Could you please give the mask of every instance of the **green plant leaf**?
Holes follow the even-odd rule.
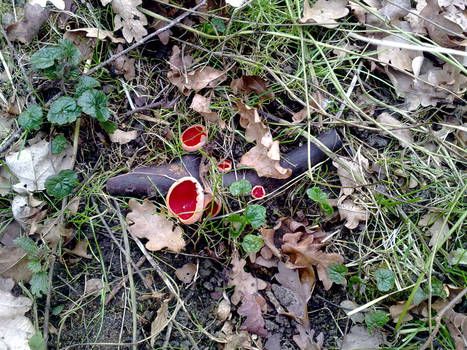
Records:
[[[55,306],[52,310],[52,314],[56,316],[60,314],[64,308],[64,305],[59,305]]]
[[[32,273],[37,273],[41,271],[42,270],[42,266],[40,261],[39,259],[36,259],[29,261],[27,265],[30,271],[34,272]]]
[[[37,52],[32,55],[30,61],[32,69],[35,70],[45,69],[51,67],[55,64],[55,60],[57,60],[61,58],[63,54],[63,49],[59,47],[54,46],[50,46],[44,48]]]
[[[18,118],[18,122],[20,126],[24,129],[29,131],[34,130],[39,130],[43,122],[43,117],[42,108],[37,104],[32,104],[29,108],[21,113]]]
[[[231,226],[230,235],[235,238],[239,236],[244,229],[247,223],[245,217],[241,215],[237,214],[232,214],[227,218],[227,222],[231,222]]]
[[[39,332],[37,332],[29,339],[28,344],[31,350],[46,350],[46,345],[41,333]]]
[[[110,111],[107,107],[108,102],[107,98],[103,92],[95,89],[85,91],[78,99],[78,104],[82,109],[85,113],[95,118],[100,122],[104,122],[109,119],[110,115]]]
[[[218,18],[214,18],[211,20],[213,27],[217,28],[216,29],[219,33],[223,33],[226,31],[226,27],[224,22],[222,19]]]
[[[348,270],[346,266],[341,264],[333,263],[334,264],[330,264],[327,268],[327,272],[329,279],[333,282],[337,284],[341,284],[341,285],[346,283],[346,279],[345,277],[348,272]]]
[[[394,286],[395,278],[394,274],[391,270],[385,269],[378,269],[375,273],[375,278],[377,283],[377,287],[379,291],[385,292],[391,290]]]
[[[326,215],[331,215],[335,212],[334,211],[333,207],[326,202],[320,202],[320,206],[323,211],[324,211]]]
[[[432,295],[438,296],[444,298],[448,297],[447,296],[443,283],[439,280],[437,278],[433,277],[431,280],[431,283]]]
[[[13,242],[24,251],[26,252],[29,257],[38,257],[40,254],[40,249],[37,245],[35,241],[30,238],[25,236],[21,236],[21,237],[16,238]]]
[[[60,39],[59,42],[58,48],[60,48],[62,52],[62,58],[73,65],[77,65],[80,61],[81,56],[81,52],[79,50],[70,40],[64,39]]]
[[[100,83],[98,81],[91,77],[87,76],[80,76],[78,80],[78,85],[77,83],[75,94],[75,98],[79,98],[85,91],[98,87],[100,87]]]
[[[419,286],[416,291],[413,298],[413,301],[412,301],[415,306],[419,305],[421,302],[428,298],[429,295],[426,292],[421,286]]]
[[[230,189],[230,193],[234,196],[246,195],[251,193],[252,187],[249,181],[245,179],[244,179],[233,182],[230,186],[229,189]]]
[[[365,318],[365,322],[370,333],[372,329],[381,327],[385,325],[389,320],[389,318],[386,314],[385,312],[377,310],[378,311],[370,312],[366,313]]]
[[[259,251],[262,247],[263,245],[263,241],[261,236],[249,234],[245,236],[241,244],[246,253],[250,254],[251,253],[255,253]]]
[[[52,154],[60,154],[67,146],[67,141],[65,137],[61,134],[59,134],[52,140],[51,145],[51,150]]]
[[[61,170],[58,174],[49,176],[45,182],[46,192],[57,199],[61,199],[65,197],[71,193],[74,188],[78,183],[78,179],[76,174],[71,170]]]
[[[114,133],[117,128],[117,124],[113,122],[109,121],[103,121],[105,122],[100,122],[101,127],[109,134],[110,134]]]
[[[266,214],[266,208],[260,205],[254,204],[255,205],[250,205],[246,207],[244,215],[247,222],[247,223],[251,224],[252,227],[256,229],[261,227],[265,222]]]
[[[319,203],[324,202],[328,199],[328,195],[324,192],[319,187],[315,186],[309,189],[308,189],[306,193],[307,193],[308,197],[314,201]]]
[[[366,286],[363,280],[360,278],[356,276],[353,276],[349,278],[349,288],[353,294],[357,294],[363,295],[366,289]]]
[[[49,110],[47,117],[48,121],[54,124],[62,125],[74,122],[78,118],[81,113],[81,109],[77,104],[75,99],[67,96],[62,96],[52,103]]]
[[[42,293],[47,294],[48,277],[46,271],[42,271],[38,273],[35,273],[32,277],[30,281],[31,289],[31,293],[38,297],[41,297]]]

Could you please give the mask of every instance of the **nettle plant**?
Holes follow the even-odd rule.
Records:
[[[230,236],[236,239],[246,230],[250,227],[254,230],[258,229],[264,225],[266,216],[266,208],[257,204],[251,204],[247,206],[242,214],[231,214],[226,220],[231,224],[230,231]],[[241,246],[247,254],[259,252],[263,245],[262,236],[249,233],[242,238]],[[237,197],[251,195],[252,187],[248,180],[243,179],[232,183],[229,188],[232,195]]]
[[[109,121],[110,114],[107,97],[102,90],[98,81],[90,77],[82,75],[78,66],[81,54],[71,41],[63,39],[55,46],[48,46],[33,54],[30,60],[32,69],[40,73],[45,77],[58,83],[62,88],[63,95],[52,102],[47,110],[46,105],[33,104],[20,114],[18,121],[19,125],[27,132],[31,132],[41,129],[46,123],[50,123],[51,127],[62,126],[74,123],[83,113],[97,120],[109,134],[116,130],[116,124]],[[46,190],[48,194],[60,199],[71,193],[77,182],[77,175],[72,170],[64,170],[48,178],[46,182]],[[51,141],[51,153],[60,154],[67,145],[66,138],[60,134]],[[68,86],[74,86],[71,90]],[[46,112],[46,120],[43,119]]]

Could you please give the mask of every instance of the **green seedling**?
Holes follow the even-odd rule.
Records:
[[[308,197],[319,204],[321,209],[328,215],[332,215],[334,212],[334,210],[331,205],[330,206],[327,200],[328,200],[328,195],[324,192],[323,192],[319,187],[315,186],[307,190],[307,193]]]

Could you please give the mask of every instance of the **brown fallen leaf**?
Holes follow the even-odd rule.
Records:
[[[65,29],[69,21],[72,16],[68,13],[75,13],[78,8],[74,2],[73,0],[64,0],[64,11],[59,14],[58,19],[58,25],[60,29]]]
[[[380,347],[383,342],[383,337],[380,331],[373,329],[371,335],[368,331],[366,327],[355,325],[351,327],[350,332],[345,335],[340,348],[342,350],[350,350],[373,349],[380,349]]]
[[[347,196],[351,194],[360,186],[364,184],[364,180],[367,176],[367,173],[369,169],[369,161],[365,157],[359,154],[353,160],[346,158],[341,157],[340,160],[341,163],[333,162],[333,164],[337,169],[337,173],[339,177],[341,184],[340,196]],[[342,162],[344,166],[341,165]],[[345,165],[347,169],[344,167]]]
[[[169,220],[162,214],[157,214],[157,208],[149,200],[145,199],[141,205],[134,199],[130,199],[128,204],[131,211],[126,218],[128,223],[130,224],[129,229],[132,234],[139,238],[144,238],[148,239],[146,246],[147,250],[156,251],[166,248],[172,252],[179,253],[185,246],[185,242],[182,237],[183,233],[179,226],[174,227],[174,223]]]
[[[154,347],[154,345],[158,335],[163,331],[168,324],[169,320],[169,314],[168,310],[169,300],[171,299],[165,299],[162,303],[157,312],[157,314],[153,321],[151,323],[151,337],[150,341],[151,347]]]
[[[91,37],[87,37],[85,31],[76,30],[72,31],[68,31],[63,34],[63,38],[70,41],[77,47],[81,54],[80,59],[85,60],[89,59],[93,53],[96,43],[96,39]]]
[[[411,50],[395,47],[390,47],[383,45],[377,45],[378,54],[378,58],[381,62],[386,63],[390,63],[395,67],[401,70],[405,70],[411,72],[413,71],[413,60],[417,57],[423,56],[423,53],[421,51]],[[399,42],[405,44],[409,43],[408,41],[403,39],[396,35],[390,35],[383,38],[385,40],[395,42]]]
[[[314,3],[311,7],[308,0],[304,0],[304,6],[303,15],[298,22],[303,23],[316,23],[324,27],[329,28],[334,28],[338,26],[338,23],[334,20],[344,17],[349,13],[349,9],[347,8],[348,0],[319,0]]]
[[[329,278],[327,271],[328,266],[335,263],[339,264],[343,264],[344,260],[343,256],[337,253],[327,253],[321,250],[325,245],[325,243],[315,242],[314,235],[306,235],[302,232],[284,234],[282,238],[284,242],[281,247],[283,252],[289,256],[289,265],[299,269],[302,283],[307,283],[311,291],[314,274],[314,267],[316,266],[319,280],[322,281],[325,290],[329,290],[333,283]]]
[[[273,139],[269,127],[264,124],[256,108],[247,106],[243,101],[239,100],[236,103],[236,108],[240,116],[239,124],[246,130],[245,137],[248,141],[255,142],[264,146],[268,148],[272,145]]]
[[[75,246],[70,252],[71,253],[78,256],[88,259],[92,259],[92,255],[87,252],[88,247],[88,243],[87,240],[83,239],[83,240],[78,241]]]
[[[15,282],[24,281],[29,281],[33,274],[27,265],[29,261],[27,257],[25,252],[20,248],[16,246],[9,247],[5,247],[0,245],[0,275],[6,278],[12,278]]]
[[[112,142],[122,144],[120,145],[126,144],[136,139],[138,135],[138,134],[137,130],[124,131],[119,129],[116,129],[112,134],[108,134],[111,141]]]
[[[197,269],[196,265],[192,263],[188,263],[175,270],[175,274],[179,280],[186,284],[191,283],[196,273]]]
[[[341,220],[346,220],[344,226],[350,229],[356,229],[360,221],[364,221],[368,220],[369,216],[368,210],[362,206],[354,203],[355,202],[351,199],[348,198],[343,201],[337,204],[337,206]]]
[[[276,247],[274,243],[274,239],[275,229],[260,228],[260,232],[263,238],[263,241],[266,247],[270,250],[273,255],[280,259],[282,258],[280,250]]]
[[[389,130],[403,142],[400,142],[402,146],[407,147],[415,142],[410,131],[410,127],[406,125],[390,115],[389,113],[383,112],[375,119]]]
[[[7,34],[10,41],[18,41],[27,44],[31,43],[33,39],[41,27],[48,19],[50,15],[50,9],[44,8],[37,4],[33,5],[27,2],[24,8],[24,18],[22,21],[11,24],[6,29]]]
[[[172,54],[169,59],[169,62],[171,70],[174,71],[184,72],[185,71],[193,64],[193,60],[191,56],[189,55],[182,54],[182,52],[178,46],[174,45],[172,49]]]
[[[246,317],[246,318],[241,327],[241,329],[246,330],[251,333],[256,334],[263,337],[267,337],[268,333],[264,327],[265,322],[262,314],[261,307],[260,303],[267,303],[262,297],[248,294],[243,297],[241,306],[237,310],[238,314]]]
[[[217,112],[212,111],[210,107],[211,103],[212,93],[209,97],[205,97],[197,93],[193,98],[190,108],[202,115],[206,121],[214,123],[218,123],[221,128],[225,128],[226,126],[225,122],[220,118]]]
[[[130,81],[134,79],[135,77],[135,59],[133,58],[129,58],[125,55],[122,55],[116,59],[113,65],[117,74],[122,75],[124,76],[125,80]],[[123,45],[119,44],[116,51],[116,54],[122,51],[123,51]]]
[[[270,149],[269,149],[260,144],[255,146],[242,156],[240,164],[247,167],[254,168],[257,172],[258,176],[279,179],[285,179],[291,176],[292,172],[291,168],[283,168],[280,163],[279,145],[279,141],[275,140]]]
[[[102,290],[104,286],[102,280],[99,278],[92,278],[88,280],[86,280],[85,285],[84,294],[87,296],[91,296],[99,294],[101,290]]]
[[[324,333],[320,333],[316,338],[315,341],[314,336],[315,331],[311,329],[305,327],[301,325],[296,326],[300,334],[293,336],[293,339],[298,346],[300,350],[322,350],[324,341]]]
[[[236,95],[239,91],[241,92],[245,92],[247,93],[254,92],[258,95],[262,95],[260,99],[269,99],[274,97],[274,92],[270,91],[267,86],[268,85],[268,81],[256,75],[245,75],[241,77],[232,81],[230,87]]]
[[[122,38],[116,38],[113,33],[112,31],[101,29],[99,28],[87,27],[85,28],[81,28],[70,30],[69,30],[65,33],[79,33],[83,35],[88,38],[94,38],[102,41],[107,40],[111,41],[113,43],[125,43],[125,40]]]
[[[196,93],[197,92],[206,87],[215,87],[219,84],[226,79],[226,72],[218,70],[208,66],[204,67],[200,67],[193,71],[187,72],[186,74],[180,71],[169,71],[167,75],[168,80],[174,85],[187,97],[193,89]]]
[[[167,29],[158,34],[158,37],[161,42],[163,45],[167,45],[169,42],[170,37],[174,34],[173,33],[170,29]],[[151,27],[155,30],[157,31],[158,30],[165,26],[167,23],[162,21],[156,20],[152,23]]]
[[[114,22],[115,26],[114,31],[121,29],[123,36],[128,43],[142,39],[143,37],[147,35],[147,31],[144,27],[148,24],[146,16],[137,9],[137,6],[142,5],[142,0],[101,0],[102,5],[105,6],[111,2],[114,15],[115,13]]]

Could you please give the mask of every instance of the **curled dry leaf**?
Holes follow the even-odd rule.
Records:
[[[340,348],[342,350],[350,350],[373,349],[379,349],[381,344],[383,343],[383,337],[381,333],[377,330],[373,330],[371,335],[366,328],[362,326],[353,326],[348,334],[345,335]]]
[[[185,74],[179,71],[170,71],[167,76],[168,80],[174,85],[187,97],[193,89],[196,93],[197,92],[206,87],[215,87],[225,80],[226,76],[225,71],[221,71],[208,66],[204,67],[200,67],[193,71],[188,72]]]
[[[37,33],[41,27],[47,20],[50,14],[50,10],[42,7],[38,4],[34,5],[30,3],[26,3],[24,10],[24,18],[22,21],[14,23],[8,26],[6,30],[9,40],[14,41],[18,41],[27,44],[31,43],[34,37]]]
[[[394,134],[401,141],[401,145],[406,147],[414,143],[414,140],[410,131],[410,127],[406,125],[390,115],[389,113],[383,112],[378,116],[376,120],[384,126]]]
[[[139,238],[144,238],[148,239],[146,246],[147,250],[156,251],[166,248],[173,252],[179,253],[185,246],[185,242],[182,237],[182,229],[178,226],[174,227],[174,223],[169,220],[162,214],[157,214],[157,209],[149,200],[145,199],[141,205],[134,199],[130,199],[128,204],[131,211],[126,218],[130,225],[129,228],[130,232]]]
[[[280,259],[281,259],[281,254],[279,249],[275,246],[274,241],[274,237],[275,231],[274,229],[260,228],[260,232],[263,238],[263,241],[266,247],[270,250],[273,255]]]
[[[70,252],[71,253],[78,256],[88,259],[92,259],[92,255],[87,252],[88,246],[88,242],[84,239],[79,241],[78,241],[75,246]]]
[[[341,220],[346,220],[344,226],[350,229],[356,229],[360,221],[364,221],[368,220],[369,214],[367,210],[362,206],[354,203],[352,199],[348,198],[341,202],[337,204],[337,206]]]
[[[327,253],[321,250],[326,245],[323,243],[317,242],[316,243],[312,234],[307,235],[302,232],[298,232],[294,233],[288,233],[283,236],[282,252],[289,256],[289,266],[295,268],[299,269],[302,283],[307,284],[310,291],[314,283],[314,266],[316,266],[318,277],[322,282],[325,290],[329,290],[333,283],[329,278],[327,271],[328,266],[335,263],[340,264],[344,262],[343,256],[337,253]]]
[[[311,329],[306,328],[301,325],[296,326],[300,334],[293,336],[293,339],[298,346],[300,350],[322,350],[324,341],[324,333],[320,333],[315,339],[314,335],[315,331]]]
[[[245,295],[242,300],[242,305],[237,309],[238,314],[246,317],[246,320],[242,323],[241,329],[247,330],[248,332],[259,335],[259,336],[266,337],[268,333],[264,327],[265,322],[262,313],[261,308],[261,304],[265,305],[266,301],[260,296],[250,295]]]
[[[254,75],[245,75],[241,77],[232,81],[230,87],[236,95],[239,91],[248,93],[253,92],[258,95],[262,95],[261,99],[274,98],[274,93],[268,89],[267,84],[268,86],[268,81],[258,76]]]
[[[136,7],[142,4],[142,0],[101,0],[101,4],[105,6],[111,2],[113,11],[115,14],[114,20],[115,26],[114,30],[116,31],[122,29],[123,36],[128,43],[131,43],[133,40],[138,41],[148,34],[144,26],[148,24],[147,19],[144,14],[139,11]]]
[[[134,79],[135,77],[135,59],[133,58],[129,58],[125,55],[122,55],[115,60],[114,65],[113,65],[117,73],[117,74],[122,75],[124,76],[125,80],[130,81]],[[123,46],[119,44],[116,51],[116,54],[122,51],[123,51]]]
[[[175,274],[179,280],[186,284],[191,283],[196,273],[197,269],[196,265],[192,263],[188,263],[175,270]]]
[[[283,168],[280,163],[279,143],[276,139],[273,143],[271,148],[269,149],[260,144],[255,146],[242,156],[240,164],[244,166],[254,168],[260,177],[266,177],[278,179],[285,179],[291,176],[292,172],[291,168]]]
[[[152,348],[154,345],[158,335],[164,330],[168,323],[169,315],[168,307],[169,305],[169,300],[171,299],[165,299],[162,303],[157,312],[157,314],[154,320],[152,321],[151,326],[151,338],[150,342]]]
[[[69,30],[64,34],[69,33],[79,33],[84,36],[88,38],[95,38],[102,41],[107,40],[111,41],[113,43],[125,43],[125,40],[122,38],[116,38],[113,33],[112,31],[100,29],[98,28],[86,27],[88,28],[81,28],[70,30]]]
[[[241,126],[246,129],[245,136],[246,139],[252,142],[255,142],[264,146],[268,148],[272,145],[273,139],[269,127],[264,124],[256,108],[247,106],[246,104],[239,100],[238,99],[236,106],[237,110],[240,115],[240,119],[239,121]]]
[[[334,28],[338,26],[338,23],[334,20],[344,17],[349,13],[349,9],[347,8],[348,0],[319,0],[314,3],[311,7],[308,0],[304,0],[304,5],[303,16],[298,20],[302,23],[316,23],[324,27],[329,28]]]
[[[212,95],[208,97],[205,97],[197,93],[193,98],[190,108],[202,115],[205,119],[207,121],[215,123],[218,123],[221,128],[225,128],[226,127],[225,123],[219,116],[217,112],[212,111],[210,107],[211,103],[211,99]]]
[[[109,134],[109,137],[112,142],[122,144],[120,145],[126,144],[136,139],[138,135],[138,134],[137,130],[124,131],[119,129],[116,129],[113,134]]]
[[[346,159],[341,157],[340,159],[340,163],[334,162],[333,161],[333,165],[337,168],[337,172],[342,186],[340,191],[340,195],[347,196],[353,193],[355,189],[364,184],[364,180],[367,172],[369,168],[369,161],[359,153],[355,160]]]

